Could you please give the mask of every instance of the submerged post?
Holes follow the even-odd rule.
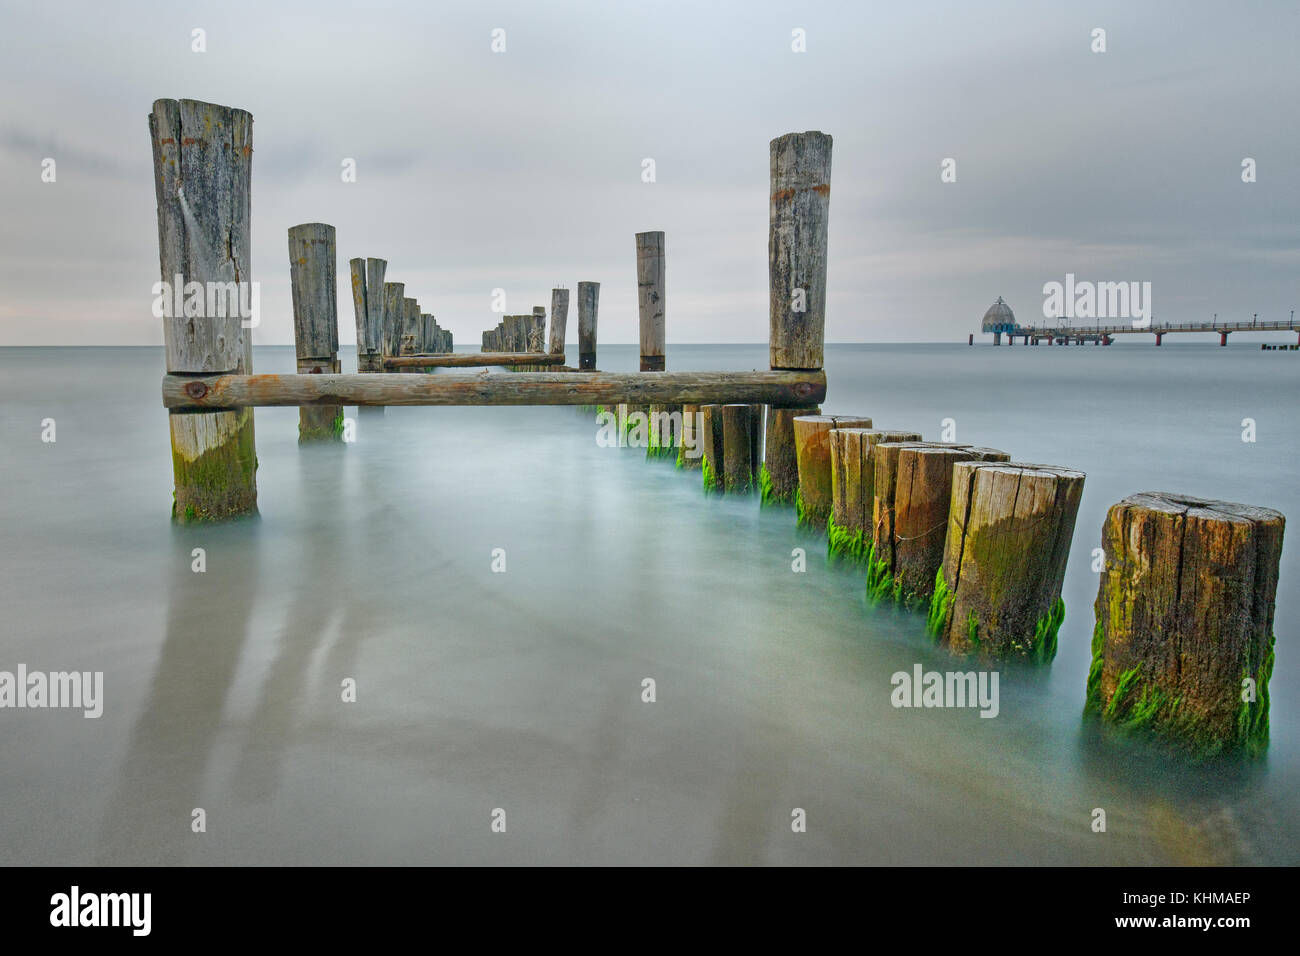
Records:
[[[166,297],[164,336],[167,372],[175,374],[251,373],[251,328],[257,317],[244,326],[245,305],[254,302],[250,266],[252,115],[245,111],[192,100],[158,99],[149,117],[156,195],[161,280]],[[256,457],[252,409],[169,414],[174,480],[173,518],[182,522],[228,518],[256,512]],[[192,287],[203,290],[201,315],[187,315],[188,307],[174,308]]]
[[[569,289],[557,288],[552,290],[551,311],[551,322],[548,351],[552,354],[558,354],[563,355],[565,351],[565,340],[569,302]]]
[[[598,308],[600,283],[587,281],[578,283],[579,360],[579,368],[583,370],[594,370],[596,366]]]
[[[333,226],[321,223],[307,223],[288,229],[288,242],[297,367],[298,374],[337,373],[341,371],[338,359],[338,331],[336,289],[336,231]],[[299,441],[337,440],[342,434],[343,407],[337,406],[300,407]]]
[[[832,137],[820,132],[789,133],[770,142],[769,262],[769,348],[771,369],[815,370],[823,368],[827,246]],[[799,481],[793,419],[802,414],[817,414],[820,410],[812,405],[806,409],[782,410],[769,409],[761,483],[763,504],[794,502]]]

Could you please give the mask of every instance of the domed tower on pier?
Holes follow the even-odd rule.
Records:
[[[1014,333],[1017,325],[1013,312],[1000,296],[996,301],[985,313],[982,323],[982,332],[987,333],[992,332],[994,336],[994,345],[1000,345],[1002,333]]]

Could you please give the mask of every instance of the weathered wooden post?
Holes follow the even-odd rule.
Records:
[[[598,305],[600,284],[596,282],[584,281],[578,283],[579,364],[579,369],[584,370],[596,370]]]
[[[336,291],[336,232],[334,226],[320,223],[294,225],[287,231],[298,374],[339,373],[341,369],[338,359],[338,325]],[[339,440],[343,429],[343,406],[302,406],[300,410],[299,441]]]
[[[385,282],[383,287],[384,291],[384,303],[382,340],[384,344],[383,358],[395,357],[401,354],[401,339],[404,314],[404,283]]]
[[[903,452],[916,446],[966,453],[963,460],[982,461],[1008,461],[1010,456],[1001,450],[977,448],[966,444],[918,441],[880,442],[873,450],[873,492],[871,539],[871,554],[868,562],[867,595],[874,604],[887,596],[899,601],[903,596],[895,578],[896,524],[900,468]],[[946,519],[943,534],[946,542]]]
[[[991,659],[1022,658],[1043,664],[1055,657],[1058,630],[1065,614],[1061,590],[1085,474],[1065,467],[1016,463],[964,461],[953,464],[952,493],[942,569],[936,579],[928,623],[931,633],[957,653],[977,652]]]
[[[663,371],[665,367],[665,256],[664,235],[662,231],[636,233],[636,256],[638,291],[640,371]]]
[[[357,343],[358,372],[383,372],[381,335],[382,329],[384,276],[387,264],[385,260],[372,258],[367,259],[355,258],[350,261]]]
[[[191,100],[158,99],[149,117],[157,207],[161,286],[167,301],[164,322],[166,370],[173,374],[251,373],[251,334],[244,326],[244,302],[253,303],[250,256],[252,116],[246,111]],[[256,512],[256,457],[252,409],[169,414],[174,480],[173,518],[182,522],[223,519]],[[202,315],[186,315],[187,308],[174,308],[190,288],[204,289]],[[218,289],[224,301],[217,307]]]
[[[823,363],[827,248],[832,137],[819,132],[790,133],[770,141],[769,278],[770,368],[775,369],[822,369]],[[793,418],[820,413],[817,405],[799,409],[768,409],[764,461],[760,478],[763,504],[797,503],[798,467]]]
[[[1010,454],[995,450],[918,445],[902,448],[898,454],[891,536],[884,554],[876,556],[888,561],[892,567],[892,590],[896,600],[909,605],[928,606],[943,560],[952,491],[953,466],[958,462],[975,460],[1007,462]]]
[[[872,428],[872,421],[868,418],[832,415],[798,415],[793,420],[797,464],[798,484],[796,495],[796,510],[798,525],[825,531],[833,503],[831,473],[830,430],[841,428]]]
[[[865,428],[833,428],[829,433],[831,455],[832,512],[828,522],[828,559],[833,562],[840,559],[866,566],[870,558],[872,541],[872,519],[874,503],[874,461],[872,452],[876,445],[886,442],[920,441],[921,433]],[[778,410],[769,409],[769,416]]]
[[[676,462],[678,468],[690,470],[702,467],[701,447],[698,441],[697,418],[701,406],[697,404],[685,404],[681,406],[682,412],[682,422]]]
[[[386,260],[371,258],[365,259],[355,258],[350,261],[357,343],[357,373],[384,372],[383,350],[384,278],[387,264]],[[383,414],[383,406],[361,406],[358,410],[359,414]]]
[[[565,341],[569,303],[569,290],[565,288],[556,288],[552,290],[551,311],[551,323],[549,341],[549,353],[563,355],[565,351]]]
[[[404,355],[413,354],[416,350],[416,345],[422,326],[418,302],[415,298],[404,297],[402,301],[402,311],[400,354]]]
[[[536,306],[532,308],[531,327],[529,336],[528,351],[535,352],[543,352],[546,347],[546,308],[542,306]]]
[[[1099,718],[1106,732],[1120,736],[1149,734],[1195,760],[1223,753],[1262,757],[1269,740],[1269,684],[1274,662],[1274,610],[1285,517],[1275,510],[1168,493],[1146,493],[1130,496],[1109,509],[1101,534],[1105,564],[1099,587],[1085,713]]]
[[[721,481],[722,487],[726,494],[747,493],[752,491],[756,483],[757,450],[755,442],[758,434],[757,422],[754,415],[754,406],[746,404],[728,404],[720,406],[723,431]]]
[[[702,454],[700,459],[705,493],[721,493],[725,490],[724,481],[724,432],[722,404],[702,404],[698,407],[701,414],[701,433],[697,437]]]

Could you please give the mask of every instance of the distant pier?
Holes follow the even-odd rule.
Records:
[[[1273,332],[1288,331],[1297,333],[1297,345],[1300,345],[1300,324],[1292,314],[1288,321],[1222,321],[1163,323],[1098,325],[1094,326],[1022,326],[1017,322],[1009,306],[1000,297],[986,313],[980,331],[993,335],[993,345],[1001,345],[1005,335],[1008,345],[1014,345],[1019,338],[1027,345],[1038,345],[1045,341],[1048,345],[1094,344],[1112,345],[1115,337],[1121,335],[1153,335],[1156,347],[1162,345],[1165,334],[1214,332],[1220,336],[1219,346],[1226,346],[1230,334],[1238,332]],[[968,344],[974,345],[974,333],[968,337]]]

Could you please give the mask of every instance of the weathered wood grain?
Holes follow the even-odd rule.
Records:
[[[341,371],[337,356],[338,338],[336,255],[335,227],[322,223],[306,223],[288,229],[292,308],[294,320],[297,369],[299,374],[337,373]],[[342,435],[342,406],[311,406],[300,408],[299,442],[338,441]]]
[[[1056,633],[1064,613],[1060,602],[1062,582],[1085,477],[1082,472],[1058,466],[1006,462],[960,461],[953,465],[951,502],[942,569],[942,585],[937,584],[931,607],[931,628],[942,643],[959,653],[977,652],[988,658],[1022,658],[1047,663],[1056,655]]]
[[[796,495],[797,517],[799,525],[825,531],[833,504],[833,494],[831,480],[831,457],[829,432],[833,429],[858,427],[869,428],[873,425],[869,418],[837,415],[806,415],[794,417],[793,423],[799,483]]]
[[[597,330],[600,282],[583,281],[578,284],[579,369],[595,369],[597,353]]]
[[[1199,758],[1232,751],[1258,758],[1266,751],[1269,737],[1269,685],[1274,659],[1274,612],[1285,519],[1281,513],[1267,508],[1163,492],[1132,495],[1109,509],[1102,531],[1104,562],[1096,603],[1096,625],[1085,712],[1099,717],[1106,729],[1123,734],[1150,733]]]
[[[769,271],[770,365],[773,369],[811,369],[823,366],[828,222],[832,144],[832,137],[820,132],[789,133],[770,141]]]
[[[745,404],[804,405],[810,397],[820,400],[826,388],[823,372],[768,372],[558,373],[541,372],[527,377],[493,373],[421,375],[386,373],[373,374],[218,376],[192,377],[167,375],[162,382],[165,408],[202,409],[320,404],[366,405],[610,405],[625,403],[705,404],[715,399],[737,400]]]
[[[828,554],[832,557],[843,557],[861,563],[865,562],[872,539],[875,465],[873,451],[877,444],[916,441],[921,439],[920,432],[856,428],[832,428],[829,433],[831,457],[832,510],[828,528]]]
[[[173,306],[163,322],[166,369],[173,373],[251,372],[251,335],[245,327],[241,298],[251,303],[250,243],[252,116],[245,111],[192,100],[161,99],[154,102],[149,118],[157,207],[160,280]],[[246,409],[194,415],[169,415],[174,478],[173,518],[181,522],[224,519],[257,511],[256,454],[252,410]],[[186,291],[199,291],[200,314],[185,315],[191,308],[174,309],[175,293],[187,300]]]
[[[569,307],[569,290],[565,288],[557,288],[552,290],[551,310],[551,322],[548,352],[552,354],[564,355],[567,318]]]
[[[433,353],[395,357],[383,360],[385,367],[390,368],[520,366],[533,365],[564,365],[564,356],[544,353],[540,355],[519,352],[491,353],[483,352],[471,353]]]
[[[664,233],[660,231],[636,233],[640,360],[640,371],[657,371],[665,369],[665,314],[666,272]]]

